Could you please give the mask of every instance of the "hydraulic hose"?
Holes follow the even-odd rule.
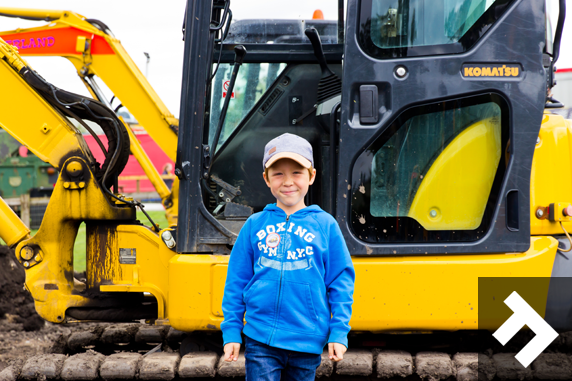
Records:
[[[571,246],[567,249],[558,248],[559,251],[564,252],[568,252],[572,251],[572,239],[564,227],[561,221],[560,220],[560,225],[565,234],[569,241],[570,245]]]
[[[101,126],[108,140],[108,148],[106,152],[100,140],[98,143],[106,156],[101,168],[94,168],[94,173],[97,181],[101,184],[101,188],[111,197],[131,206],[140,208],[152,225],[154,231],[159,231],[159,228],[144,209],[144,205],[137,200],[128,201],[115,195],[109,188],[116,182],[117,175],[123,170],[128,161],[130,149],[129,135],[125,127],[114,112],[98,101],[59,89],[46,81],[34,71],[26,67],[19,71],[25,81],[51,104],[65,114],[73,118],[81,118],[94,121]]]

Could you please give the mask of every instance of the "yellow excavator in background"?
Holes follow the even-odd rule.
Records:
[[[100,78],[120,101],[120,105],[115,107],[116,112],[123,106],[128,109],[162,150],[172,161],[176,161],[176,152],[178,121],[169,111],[155,91],[133,61],[118,39],[114,37],[108,26],[99,20],[89,19],[79,14],[69,11],[30,9],[0,7],[0,16],[15,17],[30,20],[49,21],[49,24],[37,27],[0,32],[0,37],[17,48],[20,56],[55,56],[67,58],[75,67],[78,75],[93,97],[109,107],[114,108],[96,83],[96,78]],[[178,178],[174,179],[171,190],[164,182],[142,147],[129,128],[132,153],[157,191],[166,210],[166,216],[169,224],[177,224],[178,202]]]
[[[65,320],[63,309],[92,305],[100,311],[119,308],[115,313],[138,314],[150,306],[140,298],[127,298],[112,284],[112,297],[100,302],[85,293],[86,284],[73,279],[73,246],[80,222],[86,222],[87,245],[96,249],[87,254],[89,260],[103,261],[99,265],[86,269],[90,279],[101,279],[107,277],[105,254],[112,248],[107,241],[111,236],[99,229],[104,226],[110,227],[118,223],[128,225],[128,236],[122,234],[123,227],[112,228],[118,244],[126,239],[132,246],[138,242],[146,242],[149,265],[159,270],[172,252],[164,245],[160,245],[155,224],[151,222],[152,228],[145,227],[135,219],[135,207],[142,204],[117,193],[117,177],[126,164],[131,150],[129,128],[114,112],[101,102],[61,90],[48,83],[32,69],[17,53],[18,49],[0,39],[0,77],[6,89],[1,95],[0,126],[38,157],[58,169],[60,173],[39,231],[34,237],[30,237],[28,229],[4,201],[0,202],[0,235],[10,247],[26,242],[18,252],[25,252],[22,263],[31,283],[26,287],[33,296],[41,315],[60,322]],[[95,160],[81,133],[70,120],[75,121],[91,132],[86,120],[100,125],[108,141],[108,146],[98,143],[106,158],[101,164]],[[135,277],[136,288],[154,295],[164,316],[164,302],[160,290],[166,278],[164,272],[157,271],[158,280],[151,276]],[[134,245],[132,250],[123,251],[124,257],[120,260],[129,262],[146,255]],[[23,104],[33,112],[12,112]],[[158,305],[153,302],[153,317]]]

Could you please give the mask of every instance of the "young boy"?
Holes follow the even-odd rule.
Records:
[[[240,350],[242,330],[245,336],[246,380],[280,380],[282,374],[285,380],[314,380],[324,346],[328,342],[329,356],[333,361],[341,361],[347,348],[347,337],[352,306],[355,274],[350,255],[338,225],[334,218],[315,205],[306,207],[304,198],[316,175],[311,144],[301,137],[286,133],[272,140],[266,145],[263,162],[263,178],[277,201],[249,218],[241,230],[230,256],[223,301],[224,322],[220,325],[223,332],[225,361],[236,361]]]

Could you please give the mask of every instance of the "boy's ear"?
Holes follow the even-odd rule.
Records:
[[[265,172],[263,172],[263,176],[264,180],[268,187],[270,187],[270,184],[268,180]]]
[[[316,169],[314,168],[312,168],[312,173],[309,183],[309,185],[312,185],[314,183],[316,176]]]

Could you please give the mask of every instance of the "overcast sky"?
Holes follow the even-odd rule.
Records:
[[[170,111],[178,118],[179,112],[180,93],[183,53],[184,49],[181,30],[186,0],[164,0],[160,2],[149,0],[100,0],[96,1],[62,0],[0,0],[0,7],[13,7],[70,10],[89,18],[99,19],[109,26],[116,37],[121,40],[122,44],[143,73],[146,69],[146,60],[143,52],[148,52],[151,58],[148,69],[148,79]],[[231,5],[235,20],[250,18],[311,18],[315,9],[322,9],[326,19],[337,19],[336,0],[232,0]],[[89,95],[75,73],[75,68],[65,59],[57,57],[38,58],[29,56],[28,62],[45,78],[57,86],[73,92]],[[566,49],[572,41],[572,31],[569,25],[572,21],[567,21],[564,30],[564,36],[558,68],[572,68],[572,49]],[[18,28],[39,26],[46,23],[0,17],[0,30],[6,31]],[[572,13],[572,0],[567,0],[569,13]],[[556,6],[557,0],[547,0]]]

